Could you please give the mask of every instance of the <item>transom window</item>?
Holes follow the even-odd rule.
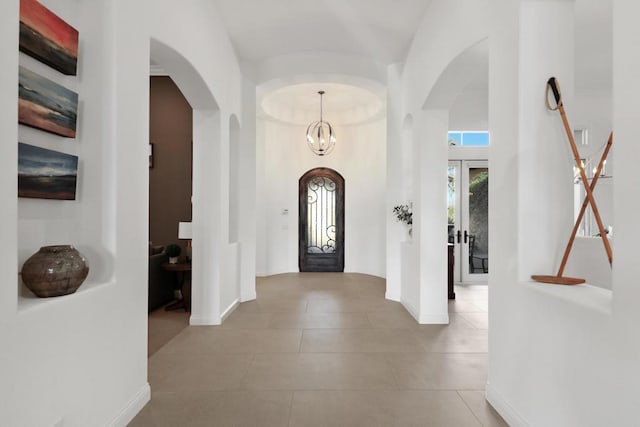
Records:
[[[448,131],[448,143],[452,146],[474,147],[489,146],[489,131]]]

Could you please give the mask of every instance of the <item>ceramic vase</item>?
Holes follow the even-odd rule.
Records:
[[[39,251],[30,257],[24,264],[22,268],[22,279],[26,286],[38,297],[51,297],[67,295],[75,292],[87,277],[89,270],[86,260],[82,254],[70,245],[42,246]]]

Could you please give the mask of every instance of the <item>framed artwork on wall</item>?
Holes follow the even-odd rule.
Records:
[[[77,71],[78,45],[79,32],[36,0],[20,0],[20,21],[19,50],[31,56],[66,75],[76,75]]]
[[[19,123],[70,138],[75,138],[78,102],[78,94],[62,86],[23,67],[19,67]]]
[[[68,154],[42,148],[18,142],[18,197],[47,199],[76,200],[76,190],[78,163],[78,157]]]

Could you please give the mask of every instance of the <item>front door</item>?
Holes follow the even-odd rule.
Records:
[[[334,170],[326,168],[316,168],[305,173],[299,180],[299,271],[304,272],[344,272],[344,178]]]
[[[454,281],[463,283],[486,282],[489,269],[488,228],[488,185],[489,173],[487,161],[450,161],[448,171],[448,223],[449,243],[455,244],[455,258]]]

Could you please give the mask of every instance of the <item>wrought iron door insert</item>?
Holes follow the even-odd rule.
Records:
[[[299,265],[300,271],[344,271],[344,179],[336,171],[326,168],[318,168],[309,171],[299,180]]]

